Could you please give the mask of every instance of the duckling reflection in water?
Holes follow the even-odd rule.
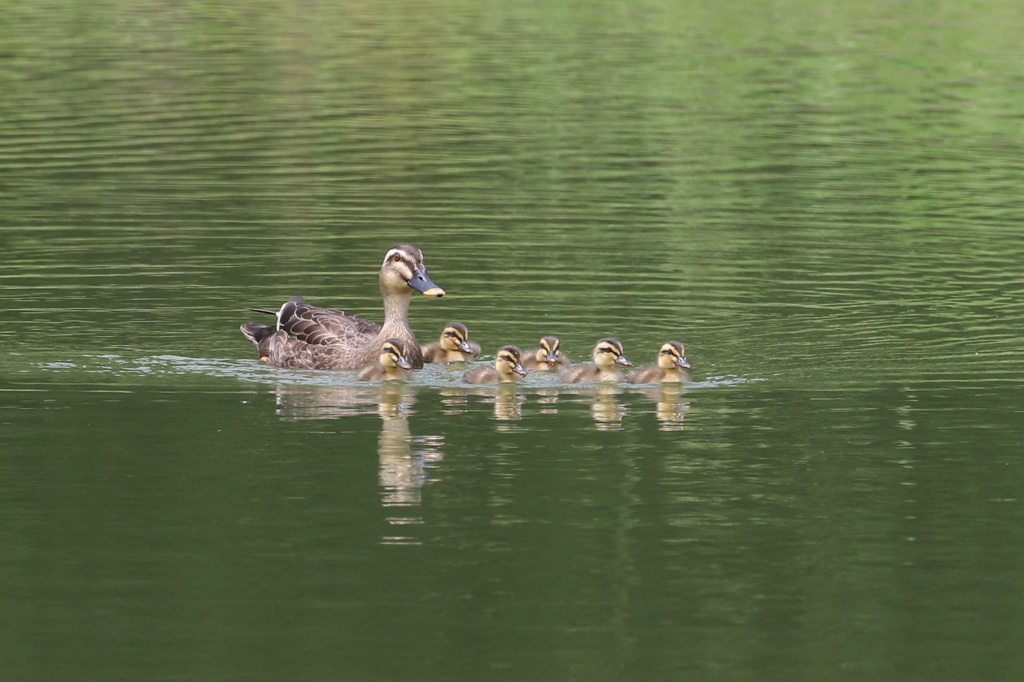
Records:
[[[549,370],[556,370],[569,364],[569,359],[560,349],[560,340],[554,336],[545,336],[540,339],[538,348],[524,357],[522,364],[524,368],[528,370],[532,369],[544,371]]]
[[[411,376],[411,364],[406,355],[406,343],[399,338],[390,338],[384,342],[377,361],[365,367],[356,375],[355,380],[360,381],[378,381],[409,380]]]
[[[460,323],[452,322],[445,327],[438,341],[422,346],[422,353],[424,362],[430,363],[434,362],[443,363],[470,361],[478,356],[481,349],[479,345],[474,342],[469,341],[467,328]]]
[[[624,374],[614,365],[629,367],[633,364],[624,356],[622,345],[619,341],[613,338],[604,338],[597,343],[592,354],[593,362],[566,366],[560,369],[559,380],[564,383],[622,382],[625,378]]]
[[[667,341],[661,347],[658,353],[656,364],[642,367],[630,371],[626,378],[627,382],[635,384],[642,384],[664,382],[683,382],[690,379],[685,370],[691,368],[691,364],[687,361],[683,344],[677,341]]]
[[[521,364],[522,354],[521,350],[516,346],[508,345],[499,349],[493,366],[484,366],[475,368],[468,371],[463,375],[463,381],[472,384],[485,384],[508,383],[516,381],[519,377],[527,375]]]

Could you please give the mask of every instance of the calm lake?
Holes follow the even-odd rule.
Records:
[[[0,360],[0,669],[7,680],[470,681],[1006,681],[1024,679],[1024,267],[1021,190],[1024,185],[1024,4],[1008,0],[972,3],[616,2],[483,3],[475,1],[111,3],[4,4],[0,40],[0,299],[5,319]],[[465,387],[460,366],[428,366],[406,385],[357,384],[352,374],[279,369],[262,364],[237,327],[294,295],[381,321],[377,273],[389,245],[417,244],[445,298],[414,298],[409,317],[422,342],[435,340],[448,321],[465,323],[488,363],[502,344],[533,348],[541,335],[556,334],[573,361],[585,361],[598,338],[616,336],[635,365],[650,364],[664,340],[684,341],[693,379],[682,388],[569,386],[536,372],[514,387]]]

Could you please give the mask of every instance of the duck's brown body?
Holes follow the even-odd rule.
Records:
[[[423,362],[419,344],[408,323],[408,308],[413,290],[432,296],[443,296],[445,292],[430,281],[419,249],[409,244],[399,244],[389,249],[381,269],[379,279],[385,314],[384,325],[379,325],[344,311],[308,305],[302,297],[294,297],[284,304],[277,313],[277,325],[269,326],[249,321],[241,326],[241,331],[255,346],[260,357],[274,365],[287,368],[342,370],[366,367],[376,361],[387,339],[396,338],[404,342],[411,367],[422,368]]]

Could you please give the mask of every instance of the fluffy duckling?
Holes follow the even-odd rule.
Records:
[[[685,370],[691,367],[685,356],[684,345],[677,341],[667,341],[661,347],[657,356],[657,363],[635,369],[629,372],[626,378],[627,382],[637,384],[664,382],[681,382],[688,379]]]
[[[522,364],[525,369],[548,370],[555,370],[568,365],[570,361],[566,355],[561,352],[559,339],[553,335],[540,338],[539,347],[533,352],[524,357]]]
[[[373,381],[408,380],[411,376],[412,365],[406,356],[405,342],[397,338],[389,338],[383,344],[377,361],[363,368],[354,378],[358,381]]]
[[[624,357],[621,343],[613,338],[604,338],[597,343],[593,352],[593,363],[586,363],[571,365],[561,368],[559,374],[559,381],[566,383],[588,383],[608,381],[621,382],[625,378],[623,374],[615,365],[630,367],[632,363]]]
[[[425,363],[436,362],[463,362],[471,360],[478,356],[481,349],[479,345],[468,340],[468,332],[465,326],[454,321],[445,327],[438,342],[422,345],[422,354]]]
[[[484,384],[507,383],[516,381],[518,377],[527,375],[521,366],[522,352],[517,346],[508,345],[499,349],[493,366],[484,366],[475,368],[468,371],[463,375],[463,382],[474,384]]]

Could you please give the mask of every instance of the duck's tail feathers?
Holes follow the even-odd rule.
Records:
[[[276,331],[275,327],[252,322],[246,322],[240,326],[241,332],[258,348],[261,341],[265,339]]]

